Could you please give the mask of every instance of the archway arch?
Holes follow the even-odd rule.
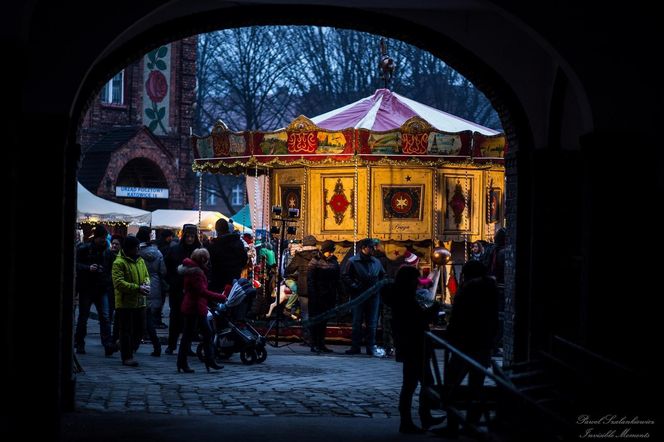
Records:
[[[36,18],[28,14],[20,33],[16,47],[27,49],[25,58],[19,57],[28,67],[15,75],[28,74],[24,82],[32,87],[19,94],[21,107],[17,125],[26,133],[37,124],[45,126],[48,135],[35,134],[29,145],[44,150],[44,161],[52,160],[59,165],[65,156],[64,171],[50,172],[54,185],[50,190],[53,196],[64,196],[64,210],[58,197],[47,205],[65,231],[62,239],[63,253],[51,252],[57,265],[44,276],[58,282],[56,289],[67,297],[72,290],[73,258],[65,247],[69,239],[67,229],[71,226],[75,207],[76,129],[86,103],[117,68],[157,45],[188,35],[226,26],[230,27],[245,24],[295,24],[299,23],[341,25],[392,36],[428,49],[445,60],[477,85],[489,98],[500,114],[514,154],[508,160],[508,171],[514,171],[510,190],[515,245],[513,262],[520,279],[514,290],[537,290],[530,275],[531,262],[538,259],[528,256],[529,251],[547,248],[530,239],[534,215],[541,207],[533,209],[534,192],[530,187],[532,177],[538,170],[538,159],[532,160],[526,155],[539,147],[547,147],[541,135],[546,132],[549,108],[547,96],[553,88],[551,80],[541,76],[540,66],[558,65],[561,57],[550,53],[531,58],[524,56],[524,47],[537,45],[534,38],[528,37],[521,41],[505,39],[503,29],[496,30],[491,16],[484,16],[485,32],[479,32],[476,20],[481,20],[488,2],[430,2],[427,9],[408,9],[400,5],[397,11],[393,2],[386,0],[375,8],[384,7],[383,11],[362,9],[326,8],[309,5],[282,7],[252,5],[251,9],[234,4],[224,9],[203,11],[199,2],[173,1],[157,8],[138,2],[123,10],[100,25],[94,14],[82,10],[91,25],[85,26],[76,15],[60,6],[36,2]],[[43,359],[62,372],[58,386],[51,380],[36,381],[43,372],[43,362],[32,368],[17,363],[27,350],[13,350],[9,368],[20,367],[19,379],[25,379],[37,392],[40,386],[47,386],[43,408],[49,407],[58,400],[60,386],[66,385],[70,373],[62,369],[59,360],[66,362],[71,355],[56,346],[57,356],[50,353]],[[602,110],[598,108],[615,98],[601,78],[590,66],[591,62],[574,60],[575,66],[587,69],[584,81],[589,90],[593,90],[592,102],[601,118]],[[578,29],[600,29],[584,16],[572,22],[579,28],[565,28],[549,35],[549,39],[564,47],[567,40],[577,47],[576,39],[584,35]],[[62,317],[48,318],[44,324],[59,326],[66,347],[66,332],[71,324],[67,306],[45,300],[54,312],[62,310]],[[14,265],[10,281],[11,293],[19,292],[16,282],[33,271]],[[435,13],[438,3],[450,4],[450,20],[432,23],[442,17]],[[54,89],[51,82],[34,81],[43,77],[43,66],[50,62],[52,79],[62,87]],[[40,43],[49,43],[53,40],[61,51],[38,51]],[[17,197],[9,200],[21,212],[27,212],[28,206]],[[616,106],[607,105],[602,118],[605,129],[611,120],[605,115],[616,110]],[[603,184],[611,181],[609,175],[594,171],[593,177]],[[62,24],[66,31],[64,36],[53,32],[53,23]],[[634,44],[634,54],[643,55],[648,46]],[[586,271],[580,284],[590,285],[592,279]],[[594,143],[614,146],[607,136]],[[631,110],[636,120],[643,112],[635,105]],[[537,21],[537,14],[529,10],[522,15]],[[455,56],[468,65],[464,69],[452,61]],[[618,97],[620,104],[630,104],[623,94]],[[614,43],[619,37],[606,34],[607,41]],[[542,186],[556,196],[552,186],[542,182]],[[216,2],[208,2],[206,8],[220,8]],[[625,40],[632,44],[637,40],[626,33]],[[588,192],[595,197],[599,192],[590,185]],[[503,46],[490,48],[494,56],[487,55],[492,42]],[[501,63],[495,59],[516,53],[514,60],[506,56]],[[37,104],[46,96],[52,97],[47,104]],[[86,36],[85,44],[75,42],[79,36]],[[9,157],[17,163],[24,160],[17,155]],[[606,79],[614,79],[616,75],[607,71]],[[15,256],[28,258],[27,253],[21,251]],[[29,338],[44,338],[33,331]],[[57,147],[47,152],[43,147],[50,145]],[[566,117],[575,118],[575,112],[567,112]],[[591,256],[599,257],[605,246]],[[589,229],[587,220],[583,220],[582,228]],[[599,93],[612,98],[598,99]],[[68,154],[61,153],[66,142]],[[577,93],[574,98],[583,101],[583,97]],[[597,69],[604,69],[606,65],[599,63]],[[27,174],[19,174],[17,180],[23,179]],[[636,104],[647,104],[642,98]],[[93,27],[98,32],[88,35]],[[570,55],[583,55],[581,50]],[[20,141],[14,141],[14,146],[21,146]],[[540,273],[539,282],[546,280]],[[33,185],[36,195],[40,189]],[[568,80],[574,86],[577,80]]]
[[[73,112],[80,118],[95,93],[114,72],[123,67],[127,60],[138,57],[160,45],[196,34],[232,27],[256,25],[322,25],[349,28],[389,36],[425,49],[445,62],[472,82],[489,100],[498,113],[509,144],[510,155],[506,160],[507,197],[506,212],[511,250],[510,258],[519,262],[520,278],[517,282],[516,265],[509,265],[506,277],[506,296],[514,301],[519,297],[526,297],[529,285],[530,264],[526,248],[519,249],[518,242],[530,237],[530,222],[517,222],[519,200],[527,201],[531,199],[529,187],[522,186],[517,194],[517,153],[527,154],[535,149],[539,142],[533,131],[546,132],[546,127],[537,127],[532,124],[521,97],[517,94],[515,85],[511,85],[493,66],[468,47],[461,44],[447,33],[444,27],[435,30],[427,26],[415,24],[403,18],[377,11],[356,10],[350,15],[345,8],[300,5],[296,6],[263,6],[259,8],[239,7],[194,11],[188,16],[178,15],[169,21],[152,17],[159,24],[143,27],[137,25],[127,31],[103,52],[81,86]],[[523,306],[523,310],[514,315],[523,320],[525,325],[514,324],[510,327],[520,328],[519,335],[523,339],[508,346],[508,358],[520,359],[526,355],[528,342],[525,329],[528,315],[527,302],[508,302],[509,306]],[[528,217],[526,210],[520,213]]]

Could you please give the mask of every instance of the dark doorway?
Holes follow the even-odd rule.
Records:
[[[163,173],[155,163],[145,158],[137,158],[128,162],[120,172],[117,181],[116,186],[151,188],[168,188],[167,182]],[[168,208],[168,199],[164,198],[119,198],[119,202],[123,204],[149,211]]]

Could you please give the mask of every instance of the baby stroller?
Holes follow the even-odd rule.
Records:
[[[213,331],[213,345],[216,363],[230,358],[233,353],[239,352],[242,363],[247,365],[264,362],[267,357],[266,344],[267,340],[245,319],[250,309],[256,295],[256,291],[251,281],[245,278],[240,278],[235,281],[228,294],[226,303],[208,307],[207,319]],[[197,355],[201,361],[204,361],[203,342],[197,346]]]

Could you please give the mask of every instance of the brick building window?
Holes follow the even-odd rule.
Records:
[[[231,204],[234,206],[239,206],[243,204],[244,196],[242,186],[238,184],[233,187],[232,191],[232,195]]]
[[[207,199],[206,204],[209,206],[214,206],[216,203],[216,194],[212,192],[208,192],[207,195]]]
[[[103,103],[121,105],[124,103],[124,70],[117,74],[102,88],[101,93],[101,102]]]

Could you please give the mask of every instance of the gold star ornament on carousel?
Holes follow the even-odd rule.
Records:
[[[431,258],[432,262],[436,265],[443,265],[449,262],[451,258],[451,254],[449,250],[444,247],[439,247],[434,249],[432,253]]]

